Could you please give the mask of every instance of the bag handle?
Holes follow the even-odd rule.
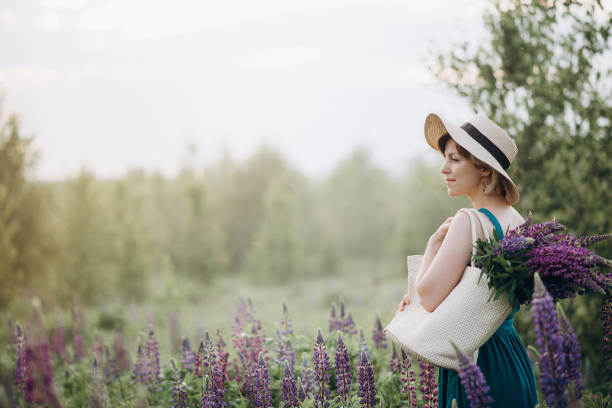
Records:
[[[472,238],[472,257],[470,263],[474,267],[474,262],[473,257],[476,253],[476,243],[477,239],[476,228],[475,229],[476,222],[479,222],[484,232],[485,238],[488,242],[490,240],[490,236],[486,227],[483,221],[484,215],[481,214],[476,210],[472,208],[468,209],[469,208],[462,208],[457,212],[462,211],[466,212],[470,219]],[[474,213],[476,213],[476,217],[474,217]]]

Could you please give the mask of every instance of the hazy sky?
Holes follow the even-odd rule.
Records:
[[[433,110],[461,123],[472,115],[467,103],[439,84],[427,70],[437,52],[461,40],[480,41],[484,35],[481,18],[484,0],[405,0],[401,1],[363,0],[227,0],[219,1],[89,0],[0,0],[0,90],[4,95],[4,110],[18,113],[26,135],[33,135],[40,156],[35,175],[40,179],[59,179],[75,174],[83,165],[104,177],[120,176],[131,167],[157,168],[172,176],[179,167],[189,144],[196,144],[199,163],[213,163],[225,150],[240,160],[264,143],[277,147],[288,159],[309,175],[322,176],[358,145],[371,148],[375,161],[389,170],[401,170],[414,155],[436,156],[423,139],[423,124],[426,114]]]

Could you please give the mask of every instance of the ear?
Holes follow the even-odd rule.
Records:
[[[491,174],[491,169],[487,168],[486,169],[482,169],[481,172],[481,173],[483,177],[487,177],[491,175],[492,173]]]

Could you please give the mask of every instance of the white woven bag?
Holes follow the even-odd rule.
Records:
[[[476,362],[479,348],[492,336],[511,312],[511,307],[505,294],[494,300],[488,301],[491,292],[488,286],[488,278],[485,274],[478,284],[481,270],[474,266],[474,260],[466,267],[460,281],[438,307],[431,314],[421,306],[415,283],[420,264],[422,260],[422,255],[407,256],[408,276],[408,293],[411,301],[401,313],[400,311],[384,329],[385,335],[409,354],[440,367],[457,370],[456,354],[449,340],[453,340],[456,345]],[[458,211],[465,211],[471,219],[472,245],[475,245],[477,238],[475,224],[479,220],[487,241],[490,237],[484,214],[474,209],[463,208]],[[472,254],[477,252],[474,246]]]

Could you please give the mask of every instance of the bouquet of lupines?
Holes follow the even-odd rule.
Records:
[[[496,230],[493,234],[494,238],[489,241],[477,240],[474,258],[476,266],[481,268],[480,279],[484,274],[489,277],[488,287],[494,289],[490,298],[497,299],[505,292],[513,309],[522,304],[530,303],[532,298],[534,273],[539,273],[545,285],[555,300],[573,297],[577,294],[592,293],[606,294],[612,292],[612,274],[601,272],[600,267],[612,268],[612,261],[599,256],[586,247],[609,238],[612,234],[588,236],[578,238],[565,232],[566,227],[554,219],[543,223],[533,224],[531,212],[525,223],[507,232],[500,241]]]

